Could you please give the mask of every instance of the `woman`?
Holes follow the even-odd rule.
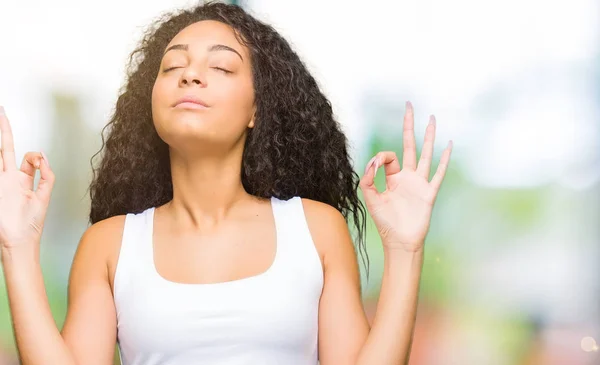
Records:
[[[284,364],[288,365],[399,364],[408,361],[425,240],[434,202],[449,161],[451,142],[443,153],[435,176],[428,182],[435,131],[434,117],[428,125],[422,154],[417,165],[412,106],[408,102],[405,116],[403,167],[392,152],[379,152],[367,165],[361,181],[353,171],[344,136],[333,116],[331,106],[297,55],[274,29],[254,19],[237,6],[210,3],[166,17],[151,28],[133,53],[127,81],[110,122],[101,162],[91,185],[91,224],[80,241],[71,269],[68,313],[62,332],[57,329],[49,309],[39,263],[39,244],[54,177],[45,154],[29,151],[17,169],[10,125],[1,111],[2,155],[0,162],[0,240],[3,266],[18,348],[23,364],[111,364],[116,341],[123,364]],[[361,302],[358,264],[346,220],[357,226],[359,248],[364,248],[365,211],[357,195],[358,184],[381,237],[386,258],[380,301],[370,329]],[[387,190],[379,193],[372,182],[379,167],[385,169]],[[36,191],[32,189],[36,168],[42,175]]]

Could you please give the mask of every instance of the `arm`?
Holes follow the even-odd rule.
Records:
[[[74,259],[69,280],[68,309],[65,324],[62,330],[62,336],[65,342],[70,349],[78,364],[88,364],[109,365],[113,364],[117,333],[117,317],[110,283],[108,267],[108,257],[117,257],[120,246],[115,244],[121,242],[124,225],[124,216],[116,216],[99,222],[92,226],[84,233]]]
[[[108,241],[115,239],[118,234],[119,224],[122,228],[122,217],[115,217],[93,225],[84,233],[74,258],[69,281],[69,297],[67,317],[61,335],[53,319],[46,294],[39,259],[39,244],[19,245],[12,249],[3,249],[2,260],[16,340],[21,360],[24,365],[47,364],[99,364],[108,365],[113,363],[114,348],[116,340],[116,315],[109,283],[106,262]]]
[[[368,163],[360,183],[367,207],[381,238],[385,255],[383,281],[373,327],[365,336],[364,313],[359,308],[360,297],[357,293],[357,269],[351,243],[343,217],[338,212],[324,209],[313,213],[330,226],[329,231],[318,221],[312,221],[315,241],[324,241],[324,257],[325,283],[321,299],[320,320],[324,325],[320,327],[320,352],[322,365],[346,364],[365,365],[395,365],[408,363],[415,319],[419,284],[423,260],[423,246],[429,227],[433,206],[446,171],[452,148],[451,140],[443,153],[436,172],[429,182],[436,125],[435,117],[431,116],[426,130],[421,157],[417,165],[412,104],[407,102],[403,131],[403,163],[402,169],[395,153],[390,151],[380,152]],[[375,186],[374,180],[378,167],[384,167],[385,173],[386,190],[380,193]]]
[[[116,243],[123,225],[121,218],[116,217],[94,225],[84,234],[75,257],[71,274],[69,309],[63,339],[52,317],[44,285],[39,256],[39,246],[55,177],[44,153],[30,152],[26,154],[19,169],[16,164],[14,145],[11,127],[3,108],[0,106],[0,245],[2,256],[2,263],[17,346],[24,365],[52,364],[70,365],[79,364],[110,364],[114,350],[116,327],[115,311],[112,302],[106,266],[110,243]],[[41,176],[35,191],[34,179],[38,168]]]
[[[27,246],[21,245],[16,249],[9,250],[2,248],[2,261],[12,320],[17,346],[23,365],[51,363],[74,365],[75,361],[62,338],[53,319],[46,294],[39,259],[38,242],[31,242]]]
[[[348,228],[343,216],[334,208],[326,204],[306,199],[302,200],[309,229],[315,245],[322,254],[323,258],[324,281],[319,308],[319,332],[318,341],[320,365],[354,365],[361,348],[364,344],[369,333],[369,324],[362,304],[358,263]]]
[[[389,251],[385,252],[385,264],[381,291],[373,327],[369,330],[368,322],[362,305],[358,265],[355,252],[346,222],[341,214],[335,209],[325,204],[303,199],[308,225],[315,243],[323,252],[323,260],[325,281],[319,309],[319,359],[321,365],[403,364],[407,361],[410,348],[416,312],[417,294],[422,264],[422,254],[407,255]]]
[[[409,359],[416,316],[418,291],[423,260],[423,252],[410,253],[396,252],[389,250],[384,250],[384,269],[380,294],[372,329],[365,343],[360,352],[357,364],[407,364]]]

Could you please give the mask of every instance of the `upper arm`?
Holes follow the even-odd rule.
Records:
[[[68,292],[68,308],[65,324],[62,330],[62,335],[67,345],[78,363],[107,365],[113,363],[117,331],[116,313],[110,284],[107,264],[109,256],[113,253],[122,236],[122,232],[124,224],[124,216],[116,216],[97,223],[88,228],[82,237],[75,254],[70,274]]]
[[[303,203],[307,221],[313,240],[318,249],[322,252],[324,272],[324,285],[319,308],[319,359],[321,365],[353,364],[369,333],[369,325],[363,308],[360,285],[360,277],[357,258],[347,224],[341,213],[329,205],[303,198]]]

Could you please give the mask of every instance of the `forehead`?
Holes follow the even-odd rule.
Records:
[[[194,48],[195,46],[203,46],[215,44],[223,44],[235,49],[243,55],[247,54],[247,50],[246,47],[240,44],[235,35],[234,31],[229,25],[213,20],[203,20],[190,25],[181,30],[171,41],[167,46],[167,48],[175,44],[189,44],[190,48]]]

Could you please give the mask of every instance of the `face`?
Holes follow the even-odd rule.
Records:
[[[155,128],[162,139],[172,147],[194,149],[205,146],[230,148],[245,137],[247,129],[254,127],[254,97],[249,50],[238,42],[232,29],[228,25],[215,21],[201,21],[188,26],[174,37],[166,48],[152,92],[152,111]]]

